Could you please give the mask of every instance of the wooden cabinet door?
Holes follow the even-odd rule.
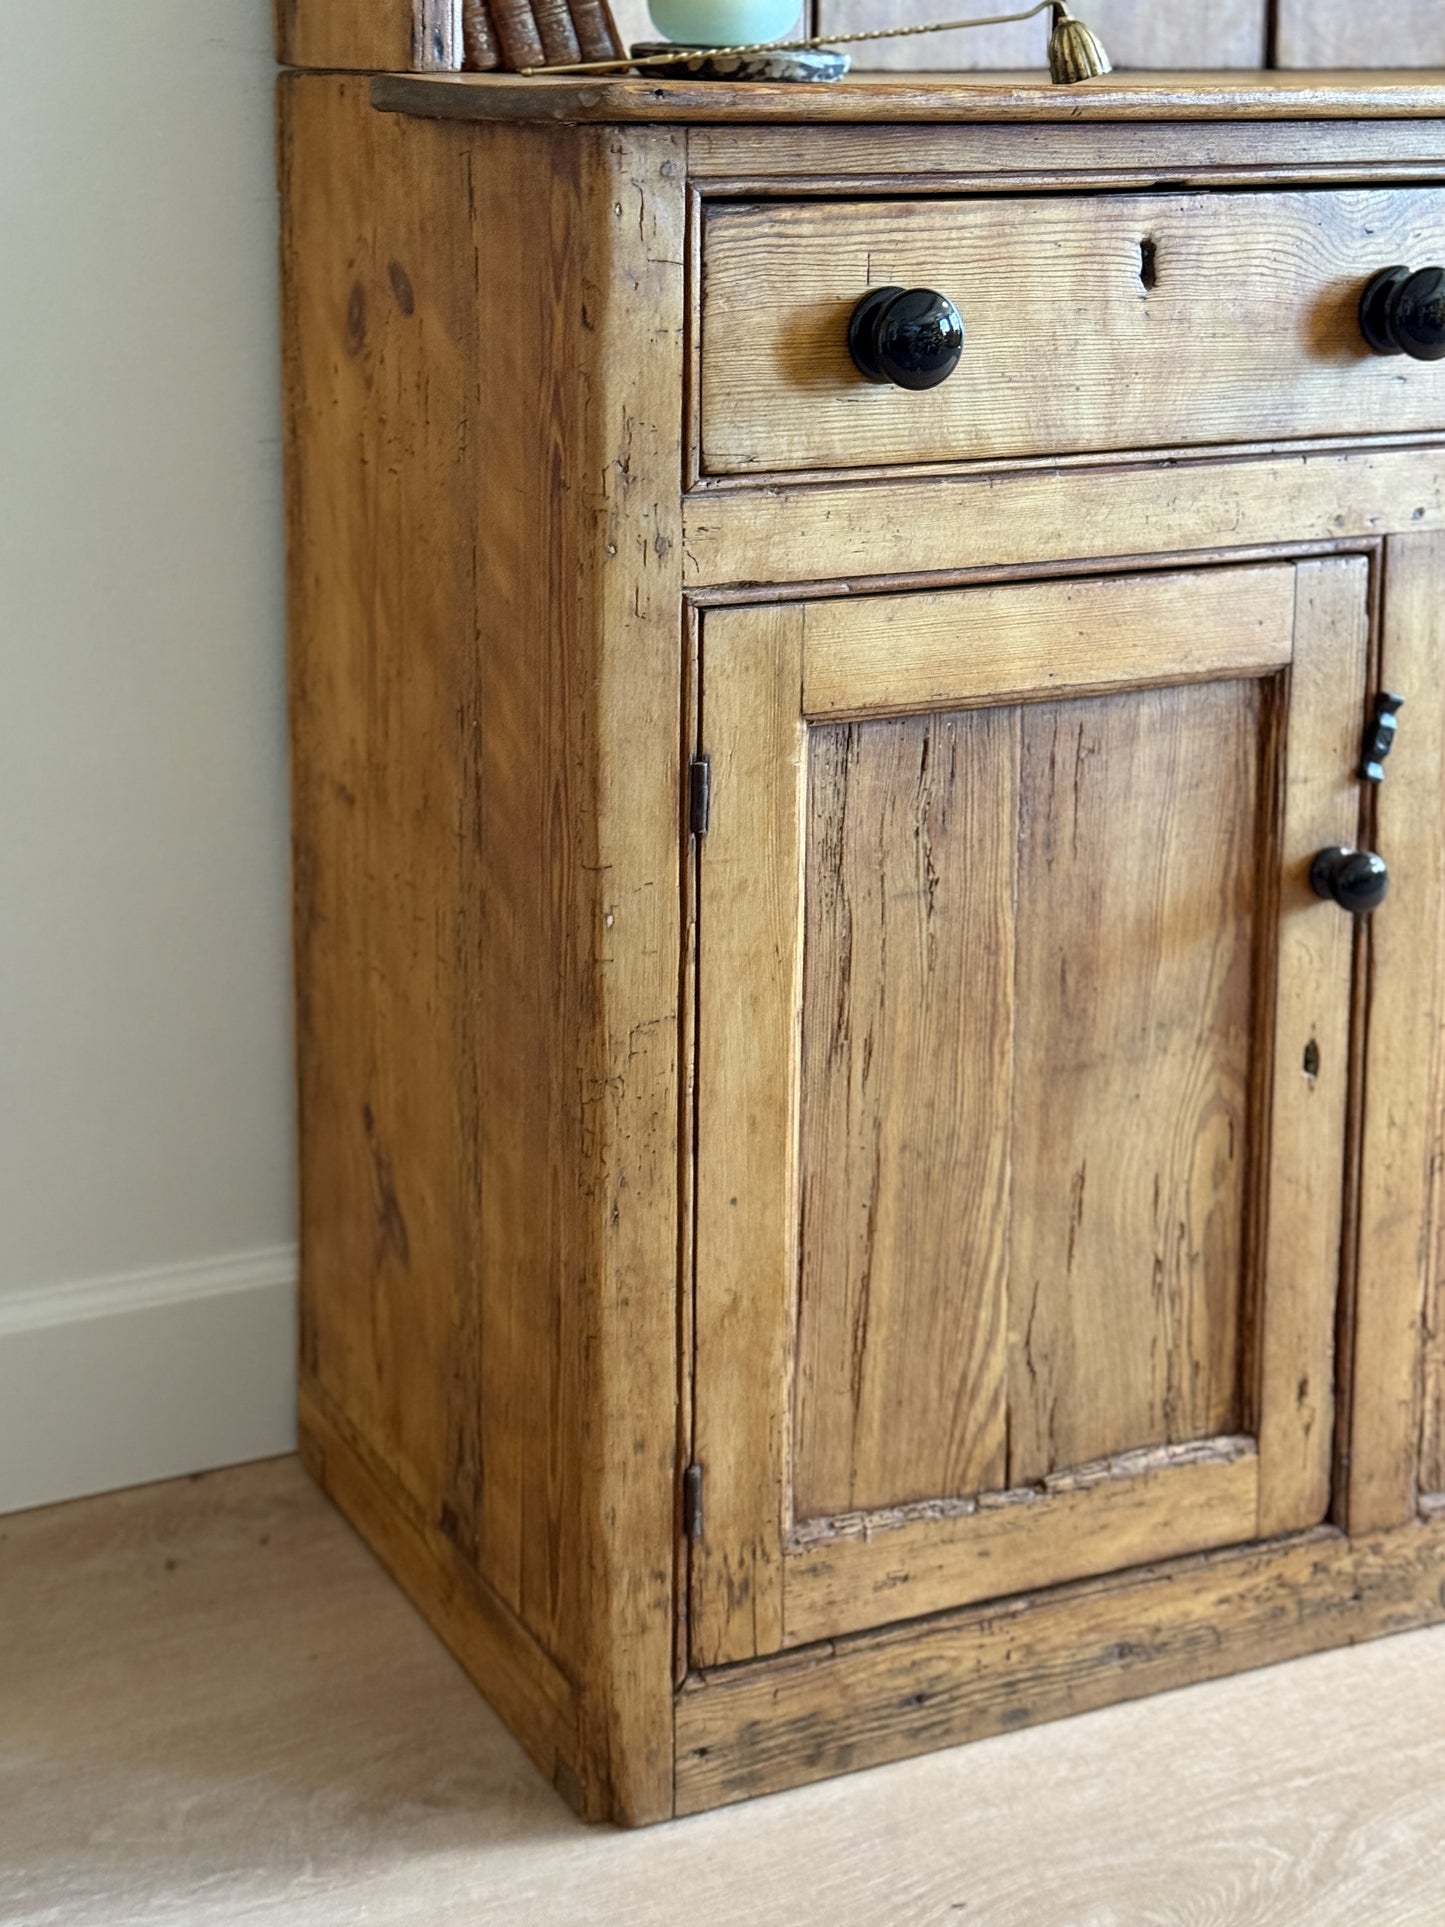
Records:
[[[1308,882],[1316,852],[1358,839],[1369,563],[1336,558],[716,610],[704,617],[701,732],[712,770],[711,825],[700,843],[694,1425],[703,1491],[689,1586],[692,1663],[711,1666],[965,1604],[1316,1525],[1330,1506],[1334,1421],[1334,1331],[1344,1208],[1354,924]]]

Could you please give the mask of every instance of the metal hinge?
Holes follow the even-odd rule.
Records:
[[[693,759],[690,766],[689,826],[692,836],[699,837],[706,835],[709,827],[711,796],[711,780],[710,759],[704,756]]]
[[[685,1469],[683,1480],[682,1505],[682,1521],[684,1537],[691,1542],[701,1540],[703,1532],[702,1483],[703,1469],[699,1463],[692,1463]]]

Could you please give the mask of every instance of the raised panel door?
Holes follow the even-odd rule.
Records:
[[[1310,859],[1359,829],[1358,738],[1368,646],[1366,561],[1335,559],[715,611],[703,625],[702,730],[713,768],[713,817],[700,854],[695,1439],[706,1494],[690,1589],[694,1661],[715,1664],[975,1601],[1318,1524],[1331,1502],[1335,1332],[1343,1220],[1354,937],[1350,918],[1309,888]]]

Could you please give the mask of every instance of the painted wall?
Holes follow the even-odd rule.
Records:
[[[0,1510],[287,1448],[291,1435],[292,1187],[283,628],[270,0],[67,0],[67,33],[42,28],[36,9],[0,0],[0,214],[5,290],[0,306]]]

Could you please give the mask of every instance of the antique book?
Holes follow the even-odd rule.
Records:
[[[485,0],[463,0],[463,20],[464,68],[469,71],[488,71],[497,68],[500,63],[499,49]]]
[[[492,21],[501,52],[501,65],[514,71],[546,64],[547,58],[530,0],[491,0]]]
[[[606,0],[571,0],[571,12],[581,50],[581,58],[588,61],[613,59],[621,56],[624,49],[609,7]]]

